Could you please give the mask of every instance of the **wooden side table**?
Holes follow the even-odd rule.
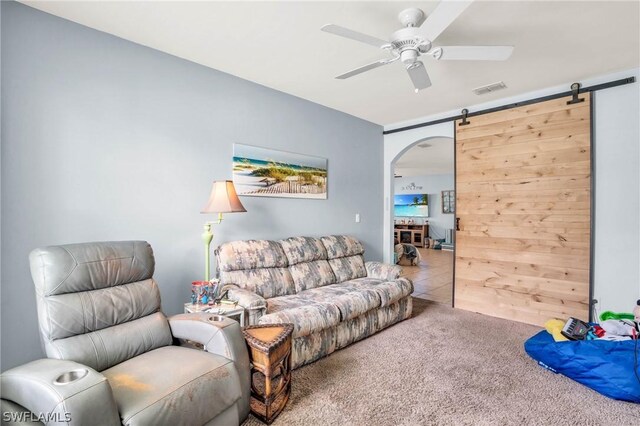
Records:
[[[291,349],[293,324],[270,324],[250,326],[246,327],[243,331],[248,347],[252,365],[251,378],[251,397],[250,406],[252,414],[269,425],[281,413],[289,398],[291,387]]]

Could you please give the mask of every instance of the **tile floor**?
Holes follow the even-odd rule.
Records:
[[[412,296],[450,305],[452,304],[453,255],[453,251],[434,250],[430,249],[418,248],[422,257],[420,265],[416,266],[403,266],[402,276],[411,279],[414,285],[414,292]]]

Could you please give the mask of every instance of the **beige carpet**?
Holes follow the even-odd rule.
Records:
[[[522,343],[540,329],[532,326],[470,313],[414,298],[414,317],[316,362],[294,371],[292,394],[289,403],[273,425],[472,425],[640,425],[640,405],[611,400],[563,376],[544,370],[525,354]],[[244,425],[259,425],[259,421],[251,416]]]

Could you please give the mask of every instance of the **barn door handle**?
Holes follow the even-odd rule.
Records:
[[[460,231],[460,218],[456,218],[456,231]]]

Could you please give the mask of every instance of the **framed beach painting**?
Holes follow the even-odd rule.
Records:
[[[234,144],[233,169],[233,182],[238,194],[246,196],[299,198],[312,199],[327,199],[327,158],[317,157],[241,144]]]

